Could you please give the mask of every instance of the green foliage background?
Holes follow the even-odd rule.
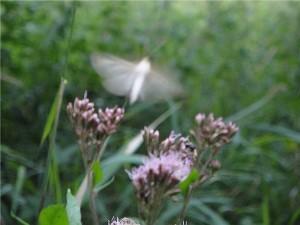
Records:
[[[68,81],[65,92],[56,141],[60,179],[64,195],[68,187],[76,190],[82,178],[83,167],[74,135],[66,116],[65,107],[67,103],[88,90],[89,97],[100,107],[108,105],[123,104],[123,99],[110,95],[103,89],[100,79],[90,66],[89,55],[93,52],[105,52],[136,61],[149,54],[154,63],[173,70],[185,88],[187,93],[184,99],[166,103],[138,103],[129,109],[120,131],[111,140],[104,158],[111,156],[145,126],[177,102],[182,102],[182,107],[160,126],[163,135],[167,135],[171,129],[187,134],[193,122],[194,115],[198,112],[212,112],[235,121],[241,128],[233,143],[225,148],[220,157],[223,168],[214,179],[194,194],[188,216],[189,224],[235,224],[242,225],[261,224],[266,225],[299,224],[300,180],[300,118],[300,2],[270,1],[261,2],[235,1],[214,2],[158,1],[106,2],[95,1],[69,2],[1,1],[1,167],[2,171],[1,194],[1,216],[7,224],[16,224],[9,215],[16,190],[15,183],[20,165],[26,168],[25,182],[16,203],[18,216],[33,224],[37,222],[42,179],[45,169],[48,144],[39,145],[44,125],[62,76]],[[124,169],[132,166],[125,164],[117,173],[114,183],[100,193],[97,202],[103,225],[111,216],[137,216],[133,190]],[[180,206],[179,202],[168,202],[169,206],[161,216],[159,224],[169,224]],[[85,204],[82,210],[84,224],[89,224],[90,218]],[[45,204],[52,204],[56,201],[50,189]],[[144,153],[142,147],[138,153]]]

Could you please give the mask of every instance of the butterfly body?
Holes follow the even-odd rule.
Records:
[[[146,58],[144,58],[141,62],[137,64],[135,70],[136,78],[134,81],[130,92],[129,99],[130,104],[134,103],[138,98],[144,83],[146,76],[149,75],[151,65],[148,59]]]
[[[182,92],[181,86],[173,79],[169,76],[154,71],[148,58],[143,58],[139,63],[133,63],[111,55],[106,55],[92,54],[91,59],[92,65],[98,74],[102,77],[104,88],[111,93],[120,96],[127,96],[131,105],[138,100],[150,100],[163,99],[172,96],[180,95]]]

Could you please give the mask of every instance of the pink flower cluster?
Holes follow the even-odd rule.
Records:
[[[128,218],[121,218],[123,219],[114,218],[116,219],[112,219],[111,221],[108,221],[108,225],[140,225],[138,224],[134,221]]]
[[[214,118],[214,115],[212,114],[207,115],[199,113],[200,114],[197,114],[195,118],[197,125],[197,126],[192,132],[198,143],[203,147],[211,147],[214,149],[219,149],[224,145],[230,142],[231,139],[238,130],[238,128],[235,124],[231,122],[225,123],[221,117],[219,118]]]
[[[150,203],[159,197],[159,194],[163,194],[171,190],[176,187],[176,185],[187,177],[191,171],[194,161],[194,155],[189,146],[191,145],[187,138],[182,137],[181,135],[177,135],[172,132],[169,137],[160,143],[159,140],[159,132],[146,128],[144,131],[144,140],[145,140],[149,155],[142,165],[131,170],[128,174],[136,190],[138,198],[146,204]]]
[[[97,131],[104,134],[109,135],[115,132],[116,132],[118,126],[120,122],[124,116],[124,108],[120,108],[116,106],[113,108],[105,108],[105,110],[99,109],[98,112],[99,119],[100,123],[98,124]]]
[[[157,156],[152,155],[147,158],[142,165],[136,168],[132,169],[129,175],[137,192],[138,197],[144,201],[147,202],[151,201],[151,199],[154,199],[158,189],[163,188],[163,192],[170,190],[177,184],[185,178],[187,177],[191,170],[191,163],[187,163],[182,160],[180,153],[176,152],[170,152],[170,153]]]
[[[88,144],[96,144],[102,141],[103,138],[106,137],[115,132],[118,126],[124,115],[124,109],[119,107],[109,108],[104,109],[106,110],[99,109],[97,113],[93,104],[88,98],[84,97],[83,99],[76,98],[74,102],[67,105],[67,111],[71,121],[73,124],[76,133],[80,140],[83,141],[88,142]]]
[[[193,162],[195,160],[197,153],[196,148],[192,142],[186,137],[184,137],[180,134],[176,134],[172,131],[168,137],[164,140],[160,142],[159,132],[157,130],[153,130],[148,128],[145,128],[143,132],[144,142],[145,142],[148,154],[152,154],[158,156],[163,153],[178,152],[179,152],[182,157],[182,160],[189,162]]]

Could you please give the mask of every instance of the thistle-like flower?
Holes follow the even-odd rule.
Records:
[[[182,160],[182,155],[178,152],[171,152],[163,154],[159,156],[152,155],[147,158],[141,166],[134,168],[128,173],[131,180],[135,188],[138,199],[145,205],[152,205],[162,200],[166,193],[170,191],[175,188],[177,184],[186,178],[189,174],[191,170],[192,166],[192,162]]]
[[[168,196],[168,193],[172,193],[178,183],[187,177],[190,172],[192,167],[190,162],[190,164],[183,161],[179,152],[171,152],[167,154],[163,154],[159,156],[151,155],[147,158],[141,166],[134,168],[128,173],[131,180],[133,184],[139,201],[141,214],[146,221],[150,224],[152,224],[156,217],[162,204],[163,199]]]
[[[225,123],[221,117],[219,118],[214,118],[214,115],[212,114],[207,115],[199,113],[200,114],[197,114],[195,118],[197,125],[197,127],[191,132],[192,134],[196,139],[199,145],[200,145],[204,148],[210,147],[215,150],[219,149],[224,145],[230,142],[232,140],[231,139],[238,130],[238,128],[235,124],[231,122]]]
[[[141,205],[140,209],[143,216],[149,224],[152,224],[156,217],[162,204],[163,199],[177,192],[178,192],[178,184],[186,178],[190,173],[195,162],[194,147],[188,138],[182,137],[182,135],[171,132],[169,136],[164,141],[160,142],[160,136],[158,131],[147,128],[144,128],[143,135],[144,141],[149,155],[139,167],[134,168],[130,171],[128,173],[136,191],[137,196]]]
[[[114,218],[110,221],[108,221],[108,225],[140,225],[138,224],[134,221],[131,219],[127,218],[117,219],[119,218]]]

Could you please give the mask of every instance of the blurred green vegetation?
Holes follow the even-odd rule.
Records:
[[[174,70],[187,92],[186,98],[167,103],[138,103],[128,109],[126,119],[118,133],[111,139],[104,159],[112,155],[144,127],[177,102],[182,102],[182,107],[163,123],[160,129],[165,136],[171,129],[187,134],[193,122],[194,115],[198,112],[212,112],[235,121],[241,129],[231,145],[226,146],[220,157],[223,168],[215,178],[194,194],[188,216],[189,224],[223,225],[227,224],[248,225],[261,224],[265,225],[300,224],[299,210],[300,194],[300,8],[299,2],[271,1],[177,2],[170,1],[148,2],[103,2],[99,1],[73,2],[1,1],[1,168],[2,172],[1,187],[1,216],[7,224],[17,224],[9,215],[11,208],[17,209],[17,215],[34,225],[37,221],[43,176],[46,171],[47,144],[40,145],[44,125],[62,76],[67,82],[56,139],[56,148],[62,188],[64,196],[68,187],[75,191],[83,176],[83,167],[73,131],[67,119],[65,108],[67,103],[88,90],[89,97],[100,107],[108,105],[123,104],[123,99],[109,94],[103,89],[100,79],[90,66],[89,55],[95,51],[111,53],[124,58],[138,60],[149,54],[154,63]],[[137,210],[134,206],[134,193],[124,168],[128,168],[130,164],[125,164],[118,172],[113,183],[101,192],[96,201],[103,224],[113,216],[137,216]],[[160,224],[168,224],[178,211],[179,203],[169,202],[165,212],[161,215]],[[20,170],[25,177],[23,186],[17,193],[16,180]],[[82,208],[84,225],[90,220],[86,205]],[[55,196],[50,192],[46,199],[46,205],[54,203]],[[142,147],[138,153],[144,153]],[[17,196],[17,203],[12,200]]]

